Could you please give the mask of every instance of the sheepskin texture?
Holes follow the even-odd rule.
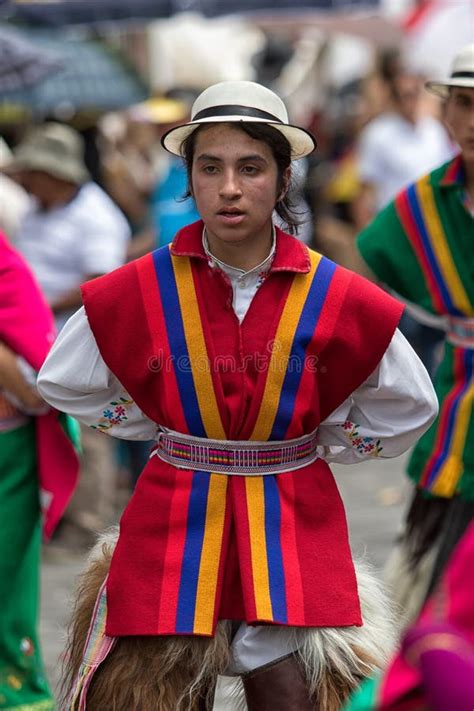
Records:
[[[122,711],[127,708],[136,711],[201,711],[211,707],[218,676],[224,674],[231,658],[230,624],[220,621],[214,638],[187,636],[120,637],[112,651],[94,675],[87,696],[87,711]],[[364,625],[360,627],[318,628],[293,628],[298,658],[302,666],[315,707],[321,711],[338,711],[353,689],[357,687],[362,679],[385,666],[394,646],[395,625],[393,612],[384,589],[367,562],[361,561],[355,564]],[[114,527],[104,532],[91,552],[78,587],[63,670],[62,707],[63,711],[77,711],[66,703],[81,663],[84,646],[97,594],[108,572],[112,555],[118,535],[118,528]],[[246,709],[245,696],[241,680],[231,683],[232,708]]]

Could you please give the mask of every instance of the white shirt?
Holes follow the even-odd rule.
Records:
[[[9,239],[11,243],[15,244],[18,229],[25,215],[30,208],[31,204],[30,198],[24,189],[14,181],[6,175],[0,173],[0,231],[4,232]]]
[[[258,265],[247,271],[229,265],[212,255],[210,251],[205,229],[203,232],[203,244],[204,250],[208,258],[208,263],[211,268],[220,268],[226,273],[231,283],[233,291],[233,308],[241,324],[259,286],[263,283],[267,276],[274,258],[276,246],[276,237],[274,227],[273,229],[271,250],[267,257]]]
[[[440,122],[428,116],[419,119],[416,124],[412,124],[397,113],[384,113],[369,123],[361,133],[357,150],[359,175],[362,182],[372,184],[376,191],[376,205],[377,211],[381,209],[393,199],[399,191],[417,179],[453,157],[454,149],[446,131]]]
[[[122,265],[125,261],[127,245],[130,234],[128,223],[119,209],[97,184],[90,182],[82,186],[76,196],[67,204],[45,211],[35,206],[25,216],[18,231],[15,245],[29,263],[48,301],[52,302],[81,284],[87,276],[104,274]],[[60,328],[71,314],[60,314],[57,324]]]

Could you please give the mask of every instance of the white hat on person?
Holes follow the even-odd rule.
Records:
[[[191,112],[191,120],[186,124],[173,128],[162,137],[162,144],[165,149],[176,155],[182,155],[182,144],[192,132],[201,125],[214,123],[241,122],[261,123],[272,126],[285,136],[291,146],[291,156],[293,160],[304,157],[312,152],[316,146],[316,139],[305,129],[289,124],[288,114],[284,103],[273,91],[257,83],[248,81],[227,81],[210,86],[201,93],[194,103]]]
[[[452,64],[450,77],[443,80],[432,80],[426,82],[425,87],[430,91],[445,99],[447,95],[450,87],[457,87],[474,88],[474,43],[471,43],[461,49],[454,59]]]
[[[6,167],[11,170],[41,171],[62,180],[80,185],[91,179],[84,161],[84,142],[82,136],[72,127],[54,122],[47,122],[32,129],[18,146],[14,149],[11,163]]]

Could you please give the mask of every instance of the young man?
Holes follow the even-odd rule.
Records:
[[[408,448],[433,420],[438,406],[425,370],[396,327],[403,307],[374,285],[313,252],[271,223],[274,208],[291,228],[296,225],[286,199],[292,162],[315,149],[314,137],[289,123],[284,103],[268,89],[250,82],[225,82],[206,89],[195,102],[190,123],[173,129],[163,137],[163,147],[186,160],[190,188],[202,219],[179,232],[171,244],[83,287],[84,307],[69,322],[39,378],[43,397],[95,428],[118,437],[158,440],[121,523],[121,531],[107,579],[105,636],[92,633],[68,708],[136,708],[130,673],[134,666],[137,694],[147,677],[156,695],[146,708],[188,708],[214,684],[217,671],[242,675],[248,708],[299,711],[314,708],[317,671],[308,663],[305,676],[296,652],[311,648],[310,628],[340,627],[354,630],[362,621],[343,508],[327,461],[355,462],[376,456],[392,458]],[[144,645],[157,636],[163,640],[159,664],[144,652],[142,661],[131,664],[132,644]],[[106,674],[121,657],[127,665],[128,682],[114,685]],[[99,631],[105,610],[105,592],[95,611],[93,628]],[[219,620],[232,620],[232,628],[222,626]]]
[[[445,99],[445,120],[460,148],[460,154],[404,190],[359,236],[357,243],[359,254],[348,245],[321,244],[321,248],[335,258],[363,273],[370,273],[409,301],[438,317],[439,326],[446,331],[444,354],[436,375],[436,389],[441,405],[439,417],[415,448],[407,471],[418,487],[408,517],[406,532],[396,554],[398,560],[391,572],[399,600],[409,619],[416,616],[427,592],[432,589],[455,545],[472,519],[474,511],[474,420],[473,416],[474,382],[474,255],[473,249],[474,215],[474,43],[459,51],[454,61],[451,76],[443,81],[429,81],[426,87]]]

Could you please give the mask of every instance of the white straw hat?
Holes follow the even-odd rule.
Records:
[[[428,81],[425,85],[428,90],[444,98],[448,95],[448,91],[449,87],[457,87],[474,88],[474,43],[470,43],[462,49],[460,51],[453,60],[450,77],[444,80],[436,81]]]
[[[243,122],[262,123],[273,126],[285,136],[291,147],[291,156],[293,160],[309,155],[316,148],[316,141],[312,135],[304,129],[289,124],[287,111],[283,102],[274,92],[259,84],[248,81],[228,81],[212,85],[201,93],[194,103],[191,112],[191,121],[181,126],[173,128],[162,137],[162,144],[165,149],[176,155],[182,155],[182,145],[186,138],[201,124],[229,122]]]

